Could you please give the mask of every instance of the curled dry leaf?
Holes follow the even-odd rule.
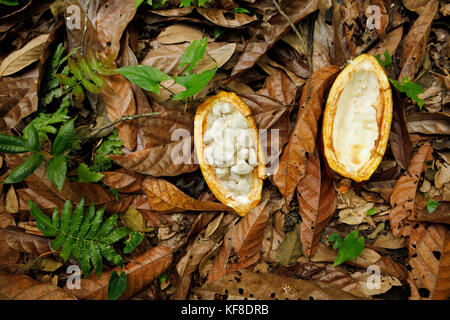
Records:
[[[52,284],[46,283],[42,283],[27,276],[23,275],[5,274],[7,273],[0,272],[0,300],[76,300],[76,297],[60,288]]]
[[[431,28],[431,25],[438,8],[439,3],[437,0],[433,0],[427,2],[423,9],[422,13],[412,26],[408,34],[403,40],[401,62],[401,70],[397,80],[402,81],[404,76],[411,80],[422,65]]]
[[[174,186],[174,185],[163,179],[148,177],[143,184],[143,190],[147,195],[150,206],[153,210],[165,212],[181,212],[189,210],[196,211],[208,211],[233,210],[224,204],[208,201],[201,201],[190,197]]]
[[[430,225],[427,229],[420,242],[417,243],[415,252],[417,253],[410,259],[409,263],[412,268],[408,280],[411,287],[411,299],[415,300],[419,300],[429,299],[436,300],[440,299],[444,300],[449,298],[450,292],[450,231],[445,225]]]
[[[29,42],[22,48],[13,52],[4,59],[0,65],[0,77],[4,77],[15,73],[21,70],[35,62],[39,60],[47,44],[47,41],[50,35],[48,34],[44,34],[35,38]]]
[[[269,199],[269,192],[265,191],[262,196],[261,203],[254,208],[233,227],[225,236],[222,247],[215,259],[213,267],[208,277],[208,282],[212,282],[223,277],[225,275],[234,271],[247,268],[257,263],[260,257],[263,233],[268,222],[270,213],[267,207]]]
[[[318,149],[317,147],[312,156],[307,163],[305,176],[297,186],[298,196],[298,200],[300,208],[300,215],[302,216],[301,233],[302,250],[307,257],[311,256],[317,248],[323,231],[336,210],[337,196],[332,181],[329,177],[326,172],[321,166]]]
[[[274,182],[278,189],[285,199],[287,204],[289,204],[297,186],[305,174],[307,160],[314,152],[316,145],[316,139],[318,127],[318,121],[323,111],[323,99],[325,92],[329,87],[340,69],[335,66],[328,66],[313,73],[312,77],[311,88],[308,102],[304,108],[299,108],[296,124],[292,132],[288,143],[284,149],[274,173]],[[306,98],[308,85],[304,87],[300,105],[302,105]]]
[[[339,222],[351,225],[358,225],[365,222],[374,227],[376,227],[371,217],[366,214],[368,210],[374,207],[374,203],[369,202],[362,205],[357,206],[354,208],[349,208],[339,211]]]
[[[430,144],[424,144],[416,153],[411,160],[410,164],[404,175],[399,178],[394,187],[390,200],[392,208],[389,214],[389,218],[393,234],[397,237],[402,236],[408,236],[411,231],[410,219],[416,215],[414,201],[419,180],[422,172],[425,166],[425,161],[431,156],[432,148]]]
[[[50,239],[43,237],[23,232],[18,231],[13,229],[0,229],[0,241],[3,242],[4,241],[10,248],[19,252],[25,252],[30,254],[34,256],[38,256],[52,251],[50,244]]]
[[[172,253],[170,248],[158,246],[147,251],[143,254],[137,257],[133,258],[133,261],[127,264],[124,271],[127,275],[127,287],[119,299],[127,299],[147,286],[163,272],[165,271],[172,261]],[[92,274],[87,278],[82,278],[81,281],[80,289],[68,289],[67,286],[64,290],[74,295],[79,299],[94,300],[107,300],[108,283],[112,273],[115,269],[119,274],[121,270],[117,267],[103,274],[100,280],[96,274]]]
[[[211,22],[222,27],[229,28],[238,28],[244,26],[257,20],[257,18],[243,13],[228,12],[224,10],[220,9],[212,8],[197,8],[197,12],[201,14],[205,18]]]
[[[357,299],[354,295],[345,292],[323,284],[321,285],[315,281],[309,281],[298,279],[284,277],[271,273],[257,273],[246,270],[242,270],[226,275],[220,279],[210,283],[207,283],[201,287],[193,290],[201,299],[212,300],[215,294],[227,295],[241,297],[268,300],[326,300]]]
[[[277,41],[289,30],[290,26],[288,22],[281,14],[277,14],[270,19],[267,23],[262,22],[253,38],[247,44],[242,54],[233,69],[232,76],[239,74],[247,70],[253,66],[274,44]],[[291,20],[295,24],[317,9],[317,1],[301,0],[293,0],[287,7],[283,9],[285,13]]]
[[[297,86],[295,84],[288,76],[284,71],[275,69],[273,73],[266,79],[265,86],[268,92],[268,96],[275,99],[279,101],[285,105],[291,104],[295,99]]]

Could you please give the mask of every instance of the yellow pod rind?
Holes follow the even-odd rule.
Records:
[[[213,194],[224,204],[234,209],[239,215],[244,216],[253,208],[260,204],[263,182],[265,175],[265,165],[264,154],[259,137],[259,133],[254,120],[248,107],[235,93],[229,92],[221,92],[215,96],[209,98],[202,103],[197,109],[194,121],[194,141],[198,162],[205,180]],[[249,202],[245,204],[240,203],[231,197],[227,197],[226,190],[217,177],[214,169],[206,160],[204,156],[205,143],[203,141],[204,134],[206,131],[208,114],[212,111],[212,107],[217,102],[227,102],[234,106],[245,118],[251,131],[256,148],[256,152],[258,161],[258,166],[253,169],[252,176],[252,188],[248,196]]]
[[[374,57],[366,54],[362,54],[350,62],[338,76],[332,86],[329,93],[324,113],[322,131],[323,135],[324,153],[330,168],[343,176],[351,179],[357,182],[368,180],[380,163],[385,152],[388,142],[392,118],[393,108],[391,88],[387,77],[384,70]],[[337,109],[337,103],[345,87],[355,73],[364,67],[370,67],[370,69],[375,75],[379,85],[379,94],[378,103],[374,105],[376,111],[378,130],[378,137],[371,151],[370,159],[363,164],[356,172],[350,172],[342,163],[338,161],[333,144],[333,132],[334,120]]]

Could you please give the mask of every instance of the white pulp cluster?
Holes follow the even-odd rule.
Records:
[[[206,125],[207,127],[203,139],[205,145],[204,154],[206,160],[214,169],[219,182],[236,198],[249,193],[252,186],[252,171],[258,164],[257,156],[251,130],[244,116],[232,105],[226,102],[216,102],[208,116]]]

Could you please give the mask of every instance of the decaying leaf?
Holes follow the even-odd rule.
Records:
[[[299,223],[294,226],[294,229],[286,233],[285,239],[281,243],[277,251],[277,259],[280,264],[286,266],[296,262],[297,258],[301,256],[302,252],[301,235],[301,224]]]
[[[219,203],[208,201],[201,201],[190,197],[181,191],[172,184],[165,180],[151,177],[148,177],[143,184],[143,191],[147,194],[150,205],[153,210],[165,212],[180,212],[188,210],[199,211],[209,211],[232,210],[227,206]]]
[[[210,8],[197,8],[197,11],[204,17],[208,20],[217,25],[227,28],[236,28],[241,27],[257,20],[257,18],[248,15],[243,13],[230,13],[220,9]],[[234,18],[225,17],[225,13],[232,14]]]
[[[244,217],[226,234],[220,251],[215,259],[213,267],[208,277],[208,282],[212,282],[223,277],[225,275],[234,271],[249,267],[257,263],[260,257],[262,238],[264,230],[268,222],[270,213],[267,204],[269,200],[269,193],[266,191],[262,196],[262,200],[260,204],[254,208]]]
[[[317,147],[312,156],[307,163],[305,177],[301,181],[297,187],[298,195],[298,200],[300,207],[300,215],[302,216],[301,233],[301,237],[303,253],[308,257],[312,255],[317,248],[323,230],[326,226],[336,210],[337,196],[332,182],[325,171],[322,167]]]
[[[0,272],[0,299],[3,300],[76,300],[76,298],[71,294],[52,284],[42,283],[27,276],[23,275],[13,275]]]
[[[37,257],[37,256],[51,252],[54,252],[50,245],[51,240],[47,238],[23,232],[18,231],[11,229],[0,229],[0,241],[5,243],[7,245],[12,249],[18,252],[25,252]]]
[[[269,300],[273,300],[277,299],[282,300],[326,300],[357,299],[353,295],[338,289],[324,285],[320,285],[316,282],[284,277],[271,273],[258,273],[245,270],[241,270],[226,275],[220,279],[210,283],[207,283],[200,288],[193,291],[202,298],[208,300],[213,299],[215,294],[227,295],[250,298]]]
[[[427,229],[421,240],[416,246],[416,255],[411,258],[409,263],[412,268],[408,280],[411,287],[411,299],[418,300],[422,300],[431,299],[435,300],[440,299],[444,300],[449,298],[450,292],[450,233],[447,227],[442,225],[430,225]]]
[[[396,182],[391,198],[391,204],[393,208],[390,212],[389,219],[391,224],[392,232],[396,237],[409,235],[411,231],[411,226],[408,220],[415,216],[415,212],[414,201],[419,179],[424,168],[425,163],[432,153],[432,147],[428,144],[424,144],[412,158],[408,169],[402,177]]]
[[[285,199],[287,204],[289,204],[297,186],[301,180],[305,175],[306,167],[306,163],[313,154],[316,146],[316,138],[319,118],[322,114],[323,110],[322,104],[325,92],[331,84],[339,70],[337,66],[329,66],[314,72],[312,78],[311,89],[309,95],[309,99],[304,108],[299,108],[296,124],[290,137],[288,143],[284,149],[274,174],[274,182]],[[308,89],[305,85],[300,105],[307,99]]]
[[[28,43],[22,48],[12,53],[4,59],[0,65],[0,77],[4,77],[15,73],[23,69],[33,63],[39,60],[44,50],[50,35],[48,34],[44,34],[35,38]]]

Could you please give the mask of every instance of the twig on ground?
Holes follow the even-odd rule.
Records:
[[[152,117],[156,116],[160,114],[159,112],[150,112],[152,113],[148,113],[137,115],[124,116],[98,129],[97,129],[87,136],[85,140],[88,140],[95,137],[97,134],[104,130],[116,125],[117,124],[126,121],[130,121],[146,117]]]

